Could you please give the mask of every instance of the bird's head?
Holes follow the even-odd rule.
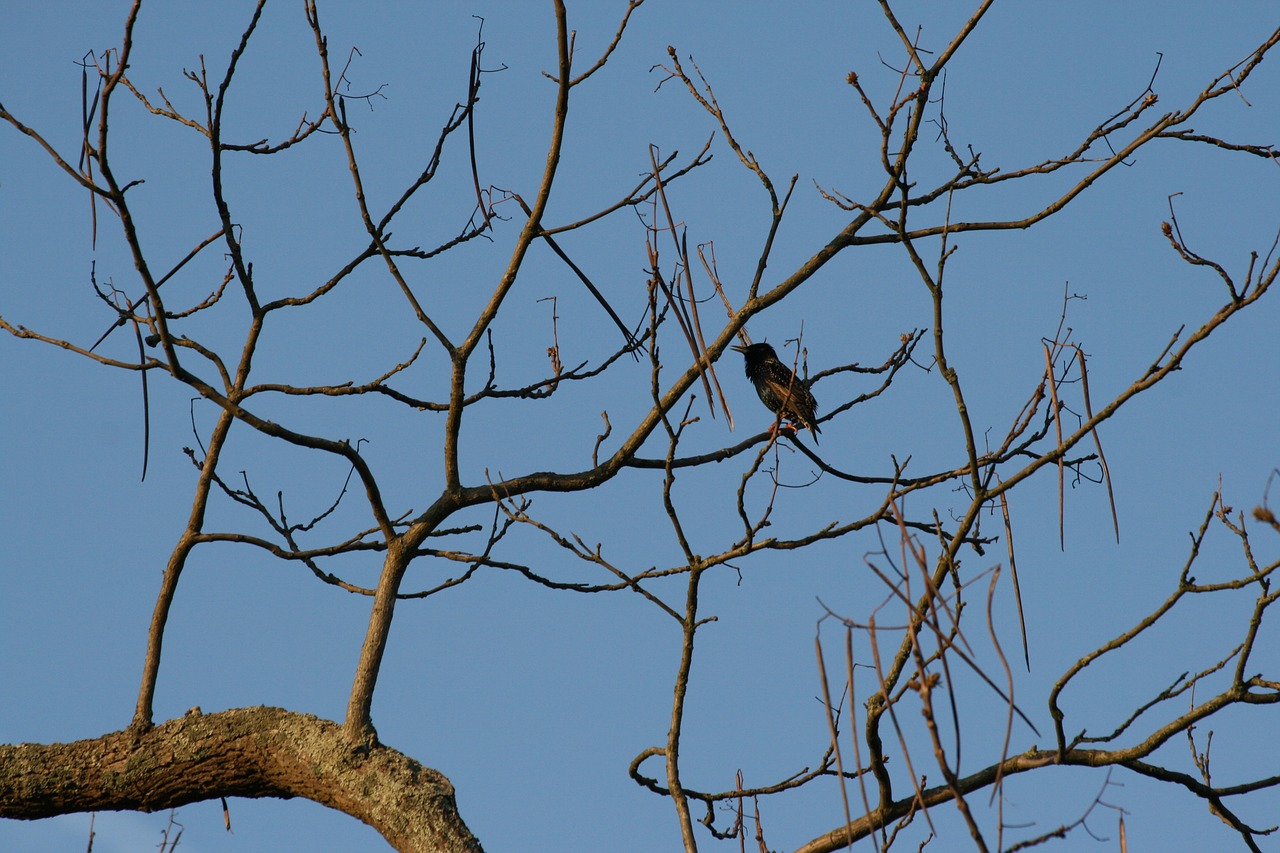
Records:
[[[735,351],[743,354],[748,364],[754,364],[763,363],[772,360],[777,360],[777,356],[775,351],[772,346],[766,343],[756,343],[745,346],[741,346],[735,345],[730,348]]]

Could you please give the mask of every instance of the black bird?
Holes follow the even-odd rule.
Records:
[[[817,404],[807,382],[799,377],[778,359],[775,351],[768,343],[758,343],[747,346],[733,346],[732,349],[744,355],[746,376],[753,384],[762,402],[780,418],[809,429],[817,444],[820,430],[817,424],[816,413]]]

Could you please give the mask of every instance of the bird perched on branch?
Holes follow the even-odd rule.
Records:
[[[745,374],[754,386],[762,402],[781,419],[809,429],[817,444],[819,430],[816,417],[816,401],[809,387],[809,383],[798,376],[778,359],[775,351],[768,343],[758,343],[745,346],[733,346],[732,349],[743,354],[745,362]]]

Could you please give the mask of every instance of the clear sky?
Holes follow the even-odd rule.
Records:
[[[373,710],[380,739],[451,778],[463,817],[488,850],[675,850],[680,842],[671,807],[626,777],[633,756],[666,738],[679,637],[675,624],[637,596],[557,593],[496,570],[399,610]],[[195,471],[183,451],[211,429],[215,411],[176,383],[151,374],[150,469],[143,483],[139,377],[7,335],[0,336],[0,643],[0,743],[91,738],[129,724],[160,573],[188,514]],[[1254,158],[1171,141],[1145,149],[1057,216],[1030,230],[963,236],[948,268],[949,343],[977,429],[1002,436],[1044,371],[1041,339],[1053,336],[1069,292],[1067,324],[1088,355],[1095,406],[1139,378],[1180,326],[1198,327],[1226,297],[1217,277],[1179,262],[1159,230],[1173,200],[1186,241],[1243,279],[1250,250],[1266,254],[1280,226],[1280,166]],[[901,47],[873,3],[650,3],[636,12],[621,47],[574,102],[550,224],[575,221],[623,196],[649,168],[649,145],[690,158],[716,128],[661,68],[669,44],[698,62],[740,139],[779,185],[800,176],[764,280],[776,284],[848,222],[816,187],[866,199],[881,186],[874,128],[845,78],[852,71],[883,100],[896,86]],[[1056,482],[1047,472],[1015,494],[1013,509],[1032,661],[1018,694],[1042,735],[1015,728],[1013,750],[1049,745],[1044,691],[1068,665],[1151,610],[1170,592],[1218,482],[1237,510],[1260,504],[1278,457],[1276,369],[1280,298],[1272,294],[1196,350],[1184,369],[1103,427],[1122,533],[1115,544],[1105,489],[1084,480],[1066,490],[1066,549],[1058,550]],[[948,70],[945,109],[950,138],[1007,171],[1062,155],[1153,83],[1162,111],[1178,109],[1276,27],[1271,4],[1143,3],[997,4]],[[532,197],[546,156],[555,51],[550,3],[320,4],[334,57],[355,47],[350,92],[380,95],[350,106],[371,203],[384,207],[423,166],[441,124],[463,95],[481,16],[485,74],[476,127],[481,182]],[[693,787],[772,783],[816,762],[827,742],[812,644],[824,608],[863,619],[884,595],[863,559],[881,546],[872,532],[794,554],[763,554],[708,580],[704,608],[719,619],[700,634],[684,757]],[[227,545],[200,550],[187,570],[169,624],[156,717],[265,703],[341,721],[370,604],[257,552]],[[89,288],[89,272],[133,295],[141,292],[114,219],[99,206],[96,249],[89,202],[27,137],[0,126],[0,316],[48,334],[90,345],[114,318]],[[321,137],[278,158],[235,157],[228,185],[261,288],[270,297],[308,291],[365,244],[337,137]],[[748,328],[778,346],[803,333],[811,373],[833,364],[880,364],[906,333],[933,323],[927,294],[896,247],[851,250]],[[75,159],[82,56],[119,44],[127,2],[9,3],[0,15],[0,103]],[[298,323],[281,322],[255,364],[262,381],[366,382],[411,355],[423,333],[390,283],[372,268]],[[605,409],[617,427],[650,403],[643,362],[558,394],[554,403],[478,406],[462,458],[466,478],[585,468]],[[202,137],[117,99],[117,173],[147,180],[132,192],[148,250],[166,266],[216,228]],[[841,470],[885,477],[892,455],[928,470],[963,464],[956,412],[938,372],[908,368],[890,394],[824,424],[820,454]],[[610,353],[618,332],[556,257],[539,247],[498,325],[500,385],[518,387],[547,373],[554,296],[560,357],[568,367]],[[440,488],[440,416],[327,399],[273,402],[268,415],[335,438],[362,439],[392,506],[420,512]],[[1084,724],[1103,733],[1183,672],[1213,665],[1238,642],[1242,599],[1189,612],[1068,697]],[[281,139],[320,104],[315,57],[299,2],[272,2],[245,59],[229,122],[239,140]],[[712,241],[727,293],[741,303],[768,223],[767,197],[716,133],[711,163],[671,188],[691,245]],[[252,4],[181,2],[144,4],[130,78],[193,113],[200,102],[183,69],[223,70]],[[678,561],[655,473],[633,473],[591,496],[534,496],[533,514],[635,570]],[[381,849],[371,829],[308,802],[234,801],[229,835],[216,802],[179,809],[186,853]],[[1116,771],[1104,800],[1125,810],[1130,849],[1223,849],[1239,842],[1198,800]],[[244,434],[223,468],[302,519],[323,511],[343,486],[343,466]],[[414,281],[426,306],[453,331],[465,327],[506,263],[521,213],[509,204],[494,237],[440,258]],[[628,213],[561,242],[630,324],[644,316],[644,226]],[[1219,99],[1194,122],[1195,130],[1253,144],[1275,141],[1280,124],[1280,59],[1271,57],[1239,96]],[[1006,822],[1036,822],[1029,835],[1078,819],[1102,786],[1101,774],[1063,773],[1019,779],[1006,790]],[[431,246],[465,226],[472,196],[465,148],[453,141],[437,186],[392,229],[405,245]],[[740,534],[732,500],[749,457],[741,455],[683,482],[679,496],[700,548],[713,552]],[[1260,707],[1215,724],[1215,782],[1277,763],[1275,711]],[[779,534],[872,511],[882,491],[828,480],[780,495],[774,521]],[[840,823],[838,789],[821,785],[761,804],[769,846],[788,850]],[[719,370],[737,430],[696,402],[688,447],[709,452],[770,424],[730,352]],[[957,201],[953,219],[1020,218],[1036,211],[1082,173],[1073,171]],[[0,825],[0,849],[41,853],[84,847],[88,815]],[[132,853],[158,845],[166,815],[102,814],[96,821],[95,853]],[[530,531],[515,533],[503,554],[566,582],[599,578]],[[924,47],[942,49],[973,4],[916,2],[899,10]],[[598,57],[626,4],[570,4],[581,63]],[[192,305],[217,286],[226,263],[210,251],[175,289]],[[429,344],[405,388],[441,400],[444,356]],[[825,410],[872,388],[873,378],[842,373],[814,389]],[[1204,574],[1239,572],[1238,548],[1219,532],[1206,549]],[[215,501],[210,525],[267,535],[260,521],[225,500]],[[207,343],[237,351],[244,311],[200,328]],[[353,583],[374,583],[379,562],[374,556],[331,566]],[[922,183],[944,173],[934,133],[922,134]],[[406,588],[429,588],[458,569],[420,562]],[[778,463],[785,483],[808,482],[810,464],[792,453]],[[108,356],[134,358],[133,337],[121,329],[102,346]],[[1105,809],[1088,825],[1115,850],[1115,812]],[[1243,810],[1255,825],[1275,823],[1280,797]],[[1006,650],[1016,637],[1007,585],[998,597]],[[365,525],[354,499],[331,520],[342,531]],[[681,370],[689,352],[673,337],[663,350],[669,371]],[[1005,559],[1001,544],[967,561],[976,573]],[[975,734],[968,770],[995,756]],[[1275,558],[1275,536],[1257,532],[1259,560]],[[965,498],[932,494],[941,517]],[[719,331],[719,301],[706,303],[703,320]],[[1276,665],[1273,635],[1256,668]],[[458,522],[490,523],[491,507]],[[1070,849],[1095,846],[1078,832]]]

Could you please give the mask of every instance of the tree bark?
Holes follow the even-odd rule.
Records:
[[[409,853],[477,853],[482,848],[458,815],[452,784],[441,774],[388,747],[374,743],[354,747],[344,739],[340,725],[316,717],[269,707],[254,707],[203,715],[198,709],[147,731],[127,730],[67,744],[0,745],[0,818],[34,819],[100,810],[155,811],[220,797],[302,797],[350,815],[373,827],[397,850]]]

